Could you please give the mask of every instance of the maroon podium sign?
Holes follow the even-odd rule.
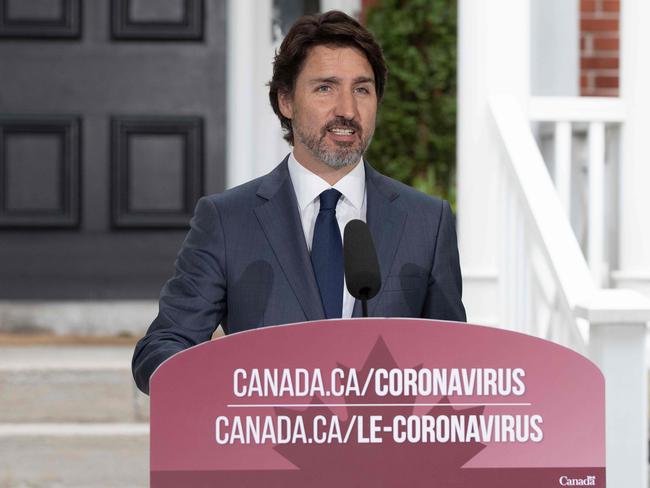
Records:
[[[151,379],[151,486],[155,488],[219,486],[230,487],[516,487],[605,486],[604,379],[597,367],[583,356],[550,342],[517,333],[487,327],[429,320],[372,318],[322,321],[265,328],[237,334],[191,348],[162,363]]]

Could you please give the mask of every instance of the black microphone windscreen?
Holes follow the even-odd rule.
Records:
[[[381,286],[381,276],[376,252],[369,229],[366,223],[360,220],[351,220],[344,229],[344,261],[346,285],[351,295],[355,298],[369,300],[377,294]]]

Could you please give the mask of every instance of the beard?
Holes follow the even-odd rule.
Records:
[[[328,166],[334,169],[339,169],[353,165],[360,161],[371,141],[372,137],[372,132],[365,138],[361,127],[357,122],[338,117],[331,121],[322,128],[319,134],[303,131],[298,123],[293,128],[294,133],[297,138],[309,151],[314,157]],[[342,127],[354,129],[358,139],[354,141],[334,141],[335,148],[329,147],[326,139],[328,130],[333,127]]]

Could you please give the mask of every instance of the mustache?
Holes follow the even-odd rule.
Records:
[[[341,127],[354,129],[358,134],[362,134],[362,129],[359,123],[354,120],[345,119],[344,117],[336,117],[336,118],[327,123],[324,127],[322,131],[324,135],[329,130],[335,127]]]

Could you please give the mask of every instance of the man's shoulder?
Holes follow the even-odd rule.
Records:
[[[287,176],[286,159],[270,172],[247,182],[228,189],[221,192],[208,195],[203,197],[219,208],[231,210],[242,209],[247,209],[258,206],[264,199],[269,187],[280,186]]]
[[[214,194],[206,195],[204,198],[208,200],[215,205],[220,207],[222,206],[241,205],[255,198],[258,189],[264,177],[259,177],[245,183]]]

